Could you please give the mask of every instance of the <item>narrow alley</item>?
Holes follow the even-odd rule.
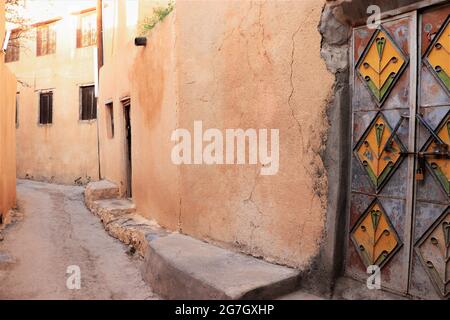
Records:
[[[127,255],[127,247],[107,234],[98,219],[87,210],[83,202],[83,187],[66,186],[19,180],[17,187],[20,219],[5,230],[5,240],[0,242],[0,299],[156,299],[150,288],[142,279],[139,269],[139,258]],[[69,290],[65,284],[70,274],[66,274],[67,266],[79,266],[81,271],[81,290]]]
[[[0,0],[0,300],[142,300],[160,310],[178,319],[207,314],[207,305],[197,302],[212,300],[209,317],[217,316],[272,315],[282,309],[261,300],[450,300],[450,0]],[[228,301],[258,301],[242,305]],[[303,312],[296,306],[293,315]]]

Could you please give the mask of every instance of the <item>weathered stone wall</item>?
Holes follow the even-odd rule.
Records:
[[[6,215],[10,209],[15,206],[16,197],[15,148],[15,127],[14,123],[15,115],[15,104],[16,80],[12,74],[4,64],[4,54],[0,50],[0,214],[4,223],[7,218]],[[4,1],[0,1],[0,46],[2,46],[5,32]]]
[[[174,12],[148,34],[147,48],[125,47],[127,54],[117,54],[115,60],[102,69],[101,102],[114,99],[116,141],[108,140],[105,127],[106,121],[104,111],[99,119],[101,140],[103,176],[120,184],[124,183],[123,113],[118,96],[126,93],[128,85],[131,98],[133,141],[133,198],[141,215],[155,219],[165,227],[287,265],[306,268],[319,252],[325,230],[328,185],[325,166],[322,158],[329,126],[326,107],[332,91],[333,79],[320,55],[321,36],[317,28],[325,1],[308,0],[304,1],[233,2],[229,1],[178,1]],[[229,128],[280,129],[280,170],[275,176],[260,176],[260,166],[244,165],[173,165],[170,156],[174,142],[170,141],[172,130],[183,127],[193,132],[193,123],[196,119],[203,121],[204,129],[216,128],[222,131]],[[126,78],[117,79],[128,63],[127,58],[134,62]],[[108,80],[112,75],[116,80]]]

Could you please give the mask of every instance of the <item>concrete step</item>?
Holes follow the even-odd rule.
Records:
[[[168,235],[160,236],[152,234],[147,235],[147,246],[145,254],[145,261],[143,269],[143,277],[159,295],[167,299],[272,299],[289,293],[298,288],[300,277],[299,271],[285,267],[271,264],[259,259],[220,248],[184,235],[172,233]]]
[[[114,183],[107,180],[102,180],[100,181],[92,182],[87,185],[85,192],[85,200],[86,204],[90,209],[90,207],[94,201],[109,199],[119,198],[119,187]]]
[[[167,299],[273,299],[291,293],[298,288],[300,280],[300,274],[298,270],[272,264],[256,258],[221,248],[179,233],[172,233],[160,227],[156,222],[146,219],[136,213],[136,206],[128,199],[104,199],[90,202],[88,206],[95,215],[99,216],[109,234],[128,245],[144,257],[144,263],[142,269],[142,276],[159,295]]]
[[[146,239],[147,235],[154,235],[163,236],[168,234],[168,232],[161,228],[154,222],[148,220],[137,214],[128,214],[120,217],[121,218],[116,219],[105,225],[105,229],[110,235],[124,243],[133,247],[136,252],[142,257],[144,257],[146,246],[147,248]]]
[[[100,200],[92,202],[90,208],[95,215],[99,216],[102,222],[106,225],[119,218],[126,215],[133,214],[137,211],[134,203],[127,199],[107,199],[105,200]]]

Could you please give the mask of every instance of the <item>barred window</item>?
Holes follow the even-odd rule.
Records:
[[[50,54],[54,54],[56,51],[56,32],[55,23],[47,24],[37,27],[37,37],[36,35],[37,43],[37,56],[42,56]]]
[[[84,87],[80,87],[80,120],[91,120],[96,119],[97,115],[97,100],[95,96],[95,87],[93,86],[86,86]]]
[[[41,92],[40,97],[39,112],[40,110],[39,119],[39,123],[42,124],[52,124],[53,102],[53,92],[45,92],[47,93],[42,93]]]
[[[19,61],[20,55],[20,44],[19,37],[20,35],[19,31],[12,31],[11,34],[8,44],[5,57],[5,62],[7,63],[12,62]]]
[[[81,15],[80,14],[78,19],[77,36],[77,48],[81,48],[96,45],[97,41],[97,30],[96,11],[85,14]]]

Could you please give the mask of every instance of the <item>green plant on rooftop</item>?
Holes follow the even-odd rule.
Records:
[[[141,34],[144,35],[151,30],[160,22],[164,20],[166,16],[168,16],[173,10],[175,6],[173,1],[171,1],[166,5],[168,6],[159,6],[153,9],[153,15],[150,17],[145,18],[143,23],[142,26],[142,30]]]

